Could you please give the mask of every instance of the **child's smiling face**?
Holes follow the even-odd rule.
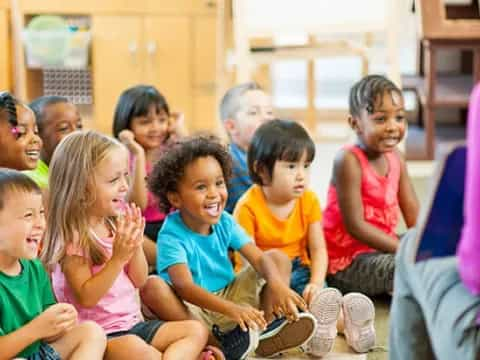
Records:
[[[373,112],[369,113],[366,109],[362,109],[359,117],[354,117],[349,120],[352,127],[357,134],[359,141],[368,149],[375,152],[380,153],[392,151],[396,146],[404,137],[407,124],[405,116],[404,103],[402,96],[394,91],[390,92],[385,92],[376,99]]]
[[[177,191],[168,194],[169,200],[174,207],[179,209],[183,220],[190,229],[198,233],[206,235],[210,233],[210,227],[218,222],[226,204],[227,196],[227,189],[222,168],[219,162],[213,156],[199,157],[185,167],[184,174],[178,185]]]
[[[45,229],[45,219],[42,198],[40,193],[13,190],[5,196],[3,208],[0,212],[0,254],[11,258],[20,259],[20,258],[31,259],[36,258],[41,240]]]
[[[76,130],[81,130],[83,127],[82,120],[76,106],[67,102],[60,103],[52,104],[46,107],[44,111],[44,119],[40,134],[44,144],[42,151],[42,158],[48,165],[56,147],[65,136]]]
[[[0,147],[0,166],[18,170],[31,170],[36,168],[42,146],[42,141],[38,134],[38,130],[33,112],[29,108],[19,105],[16,106],[17,116],[17,126],[13,128],[9,122],[4,118],[4,114],[0,113]]]

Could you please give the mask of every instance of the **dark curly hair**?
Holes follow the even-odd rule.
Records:
[[[386,92],[391,93],[396,93],[401,97],[403,97],[401,90],[391,81],[385,77],[380,75],[368,75],[353,85],[350,91],[349,98],[349,110],[351,115],[359,118],[361,109],[365,109],[371,115],[374,111],[376,102]]]
[[[228,181],[231,175],[232,161],[229,153],[226,147],[220,142],[218,138],[212,135],[199,135],[183,139],[171,147],[155,164],[151,173],[148,178],[148,188],[159,200],[159,207],[161,211],[166,211],[170,210],[172,206],[167,197],[168,193],[177,191],[179,182],[181,181],[184,175],[186,167],[197,159],[210,156],[215,158],[219,163],[224,175],[225,181]]]

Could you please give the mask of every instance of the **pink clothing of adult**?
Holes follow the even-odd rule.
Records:
[[[464,223],[461,240],[457,250],[459,274],[466,287],[475,295],[480,295],[480,223],[479,219],[480,209],[480,173],[479,169],[480,163],[480,85],[477,85],[474,89],[470,98],[467,137],[467,155],[466,176],[464,206]],[[477,323],[480,323],[480,313],[477,319]]]
[[[396,237],[395,231],[398,223],[399,211],[398,194],[401,166],[399,156],[394,152],[385,153],[388,165],[388,175],[380,176],[370,164],[367,157],[361,148],[354,145],[345,147],[345,150],[353,153],[359,162],[361,169],[361,195],[365,221],[376,227],[392,237]],[[328,269],[328,274],[334,274],[347,268],[358,255],[376,251],[376,250],[352,237],[345,227],[335,186],[330,185],[328,192],[326,208],[324,212],[323,227],[329,260]]]
[[[64,302],[72,304],[78,310],[78,317],[80,322],[91,320],[99,324],[107,334],[120,331],[127,331],[142,320],[140,311],[140,307],[136,293],[136,289],[128,276],[125,267],[120,273],[111,287],[95,306],[91,308],[82,307],[75,299],[74,294],[67,281],[63,273],[59,264],[57,264],[52,275],[52,279],[53,289],[58,302]],[[98,240],[101,245],[105,250],[109,258],[112,255],[113,237]],[[74,246],[67,247],[67,255],[85,256],[83,250]],[[91,266],[92,275],[98,273],[105,265]]]

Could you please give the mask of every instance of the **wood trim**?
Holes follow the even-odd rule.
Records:
[[[476,38],[480,38],[480,20],[470,19],[457,19],[451,20],[447,19],[445,6],[441,0],[415,0],[416,8],[420,12],[421,30],[422,37],[430,39],[453,39]]]

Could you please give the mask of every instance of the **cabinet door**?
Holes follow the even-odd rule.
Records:
[[[138,84],[142,81],[143,71],[144,49],[142,45],[142,18],[134,16],[92,16],[92,23],[92,57],[94,101],[94,120],[95,128],[106,133],[111,133],[114,109],[120,93],[128,87]]]
[[[218,106],[217,91],[218,86],[217,82],[218,50],[217,44],[218,38],[216,17],[212,16],[202,16],[194,18],[194,57],[193,55],[194,63],[193,69],[194,77],[193,85],[195,130],[204,130],[215,131],[218,126],[218,121],[217,110]]]
[[[2,49],[0,52],[0,91],[7,90],[11,90],[10,71],[10,59],[11,55],[10,50],[10,43],[9,28],[8,13],[6,9],[0,9],[0,44],[2,44]]]
[[[156,86],[161,93],[166,97],[172,111],[180,111],[184,113],[187,127],[191,129],[192,115],[192,84],[191,73],[192,69],[191,58],[191,46],[192,42],[191,38],[190,19],[185,16],[147,16],[145,19],[145,40],[144,44],[146,52],[145,59],[145,69],[144,82]]]

